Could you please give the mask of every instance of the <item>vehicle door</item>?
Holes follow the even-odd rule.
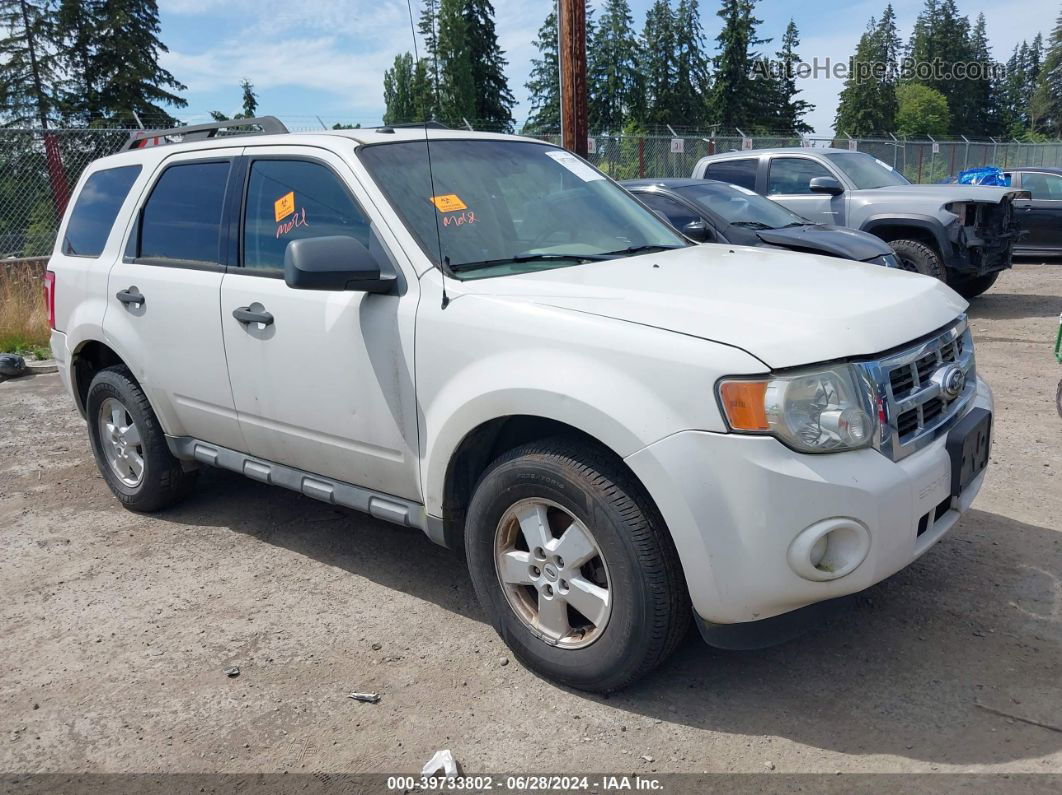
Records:
[[[402,254],[346,162],[328,150],[311,147],[249,147],[242,165],[246,172],[243,216],[238,229],[238,265],[228,270],[222,284],[221,314],[230,376],[240,425],[251,455],[407,499],[420,500],[416,409],[413,376],[413,339],[418,283],[400,276],[409,263],[394,258]],[[282,274],[287,243],[308,237],[351,235],[380,258],[388,258],[401,278],[393,295],[288,288]],[[241,321],[240,310],[269,313],[269,323]]]
[[[771,157],[768,168],[766,196],[815,223],[843,226],[845,222],[845,197],[843,193],[835,196],[811,191],[809,184],[814,177],[831,177],[844,184],[840,177],[815,159],[799,155],[777,155]]]
[[[103,325],[106,338],[125,359],[145,391],[164,428],[172,435],[189,436],[239,450],[243,445],[227,371],[220,318],[220,292],[225,260],[222,222],[229,172],[241,149],[229,148],[176,154],[162,160],[144,192],[121,257],[108,276],[107,305]]]
[[[1027,171],[1020,173],[1020,188],[1031,192],[1031,199],[1014,201],[1014,208],[1022,227],[1027,233],[1019,242],[1019,246],[1038,249],[1062,248],[1062,176],[1048,173]]]

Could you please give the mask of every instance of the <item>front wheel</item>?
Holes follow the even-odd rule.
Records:
[[[562,684],[589,691],[608,692],[627,686],[663,661],[683,637],[689,625],[689,604],[676,551],[658,513],[641,487],[616,459],[591,446],[557,439],[529,444],[505,454],[490,466],[478,483],[469,507],[465,540],[469,568],[478,598],[494,627],[519,660],[533,670]]]
[[[951,285],[954,290],[967,299],[972,299],[982,294],[992,287],[998,278],[999,271],[980,276],[957,280]]]
[[[115,366],[97,372],[89,387],[86,400],[86,412],[91,446],[98,468],[113,493],[125,507],[138,512],[153,512],[174,503],[186,495],[196,479],[196,471],[185,471],[180,462],[169,451],[162,428],[142,389],[125,367]]]
[[[933,248],[923,243],[913,240],[902,239],[890,241],[890,245],[897,256],[902,269],[933,277],[946,282],[946,270],[940,257]]]
[[[1060,380],[1056,392],[1056,408],[1061,418],[1062,416],[1062,380]]]

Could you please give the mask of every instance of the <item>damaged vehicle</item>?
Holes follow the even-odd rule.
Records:
[[[723,180],[758,192],[814,222],[844,226],[872,233],[891,245],[904,269],[942,279],[967,299],[989,290],[1001,271],[1010,267],[1013,250],[1021,232],[1013,201],[1030,198],[1028,191],[1011,188],[953,184],[939,185],[914,185],[894,168],[866,153],[839,149],[780,148],[725,153],[702,158],[694,167],[693,178]]]

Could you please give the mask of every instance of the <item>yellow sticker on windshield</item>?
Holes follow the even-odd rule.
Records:
[[[455,194],[447,194],[431,197],[431,201],[435,206],[439,212],[444,213],[454,212],[467,209],[467,205]]]
[[[281,197],[274,202],[275,216],[275,221],[279,222],[295,211],[295,197],[293,191]]]

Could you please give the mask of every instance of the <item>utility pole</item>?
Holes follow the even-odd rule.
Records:
[[[588,132],[586,54],[586,23],[585,0],[558,0],[558,41],[560,84],[560,105],[562,146],[585,159],[588,153]]]

